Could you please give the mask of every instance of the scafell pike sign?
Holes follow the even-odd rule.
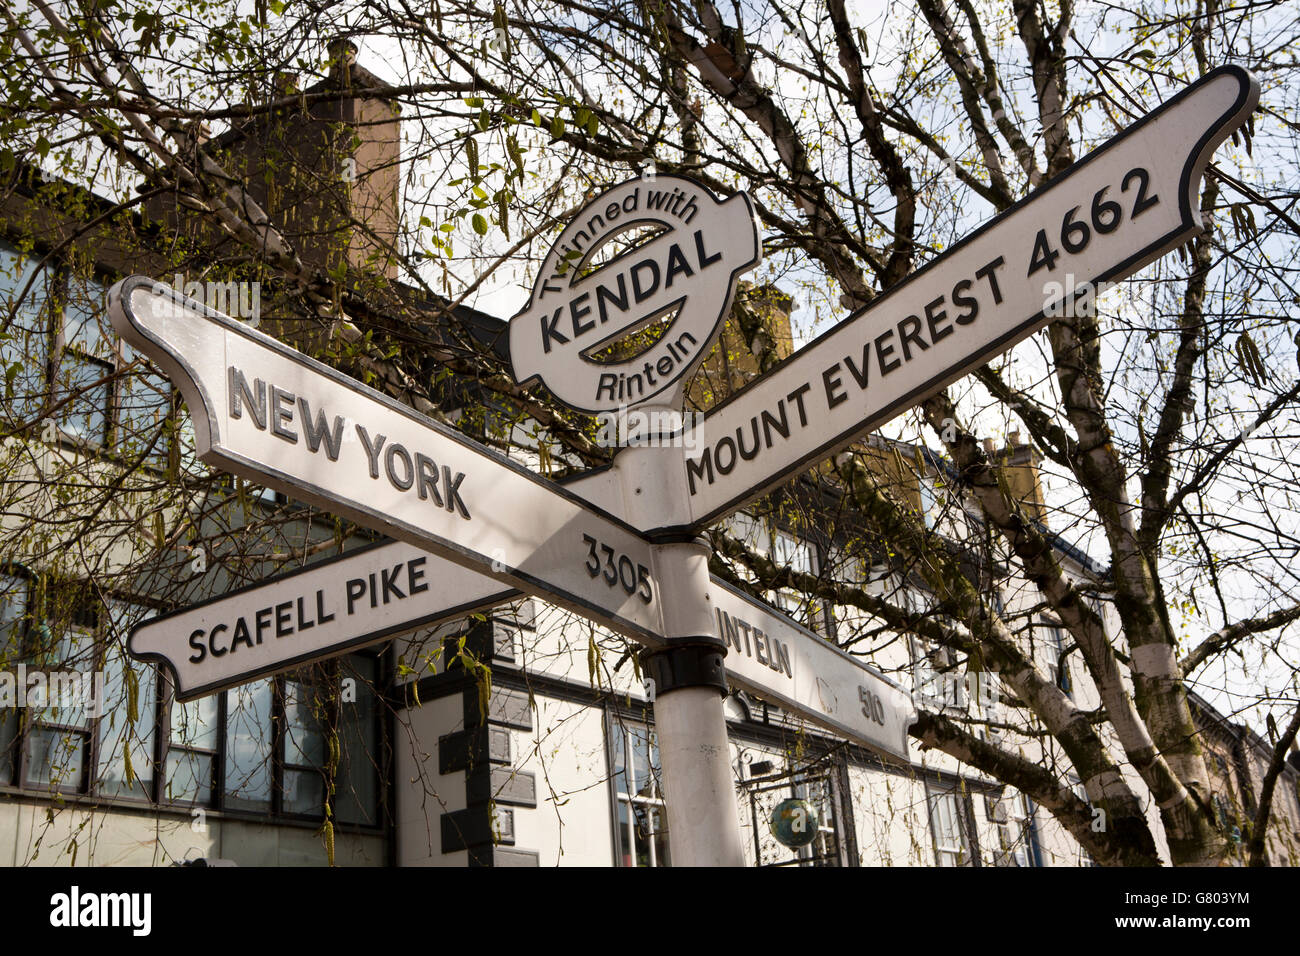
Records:
[[[646,644],[660,644],[663,630],[653,547],[628,526],[497,454],[263,334],[140,276],[124,280],[110,291],[110,312],[117,330],[134,347],[155,361],[181,390],[194,418],[198,455],[204,462],[245,476],[469,567],[499,575],[503,581],[584,615]],[[267,638],[261,630],[251,637],[256,645]]]
[[[539,377],[559,401],[588,414],[614,410],[658,399],[658,404],[676,404],[672,388],[699,364],[730,308],[738,276],[760,262],[761,247],[750,199],[741,192],[720,203],[700,184],[681,177],[661,176],[651,180],[634,180],[615,186],[590,202],[559,236],[541,267],[529,304],[510,321],[510,350],[514,376],[521,384]],[[662,321],[667,324],[657,339],[630,359],[602,360],[599,353],[622,337]],[[591,268],[599,249],[626,233],[647,229],[660,230],[651,239]]]
[[[1250,115],[1258,100],[1258,83],[1240,67],[1225,67],[1213,71],[1029,196],[707,414],[694,440],[688,440],[683,492],[689,498],[694,527],[706,525],[833,453],[1001,353],[1063,313],[1063,297],[1127,277],[1200,232],[1199,181],[1215,148]]]
[[[517,599],[521,593],[491,578],[435,557],[405,542],[390,541],[359,549],[140,623],[131,632],[128,647],[134,657],[163,664],[174,675],[177,699],[184,701],[309,662],[317,661],[425,627],[430,627]],[[713,577],[709,592],[720,636],[729,649],[725,662],[729,683],[854,740],[906,758],[906,732],[915,712],[909,696],[896,684],[788,618]]]
[[[520,591],[403,542],[390,541],[362,548],[143,622],[133,628],[127,646],[133,657],[166,665],[174,677],[177,699],[185,701],[303,664],[315,662],[424,627],[430,627],[513,600]]]

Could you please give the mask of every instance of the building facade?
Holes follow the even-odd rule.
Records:
[[[5,382],[0,574],[0,672],[13,676],[0,718],[0,864],[155,865],[221,860],[242,864],[670,866],[671,855],[654,732],[654,710],[633,646],[566,612],[533,599],[190,702],[177,702],[168,673],[126,657],[125,636],[132,625],[166,609],[249,585],[296,564],[349,553],[374,539],[280,495],[209,473],[193,459],[191,431],[168,382],[116,338],[103,312],[105,292],[114,279],[136,271],[163,278],[211,265],[167,255],[176,235],[198,241],[203,231],[163,197],[138,221],[136,244],[54,211],[30,170],[6,192],[0,254],[0,295],[11,317],[0,340]],[[914,747],[904,760],[830,736],[769,702],[735,691],[726,700],[738,819],[751,865],[1075,866],[1090,862],[1076,842],[1034,802],[942,754]],[[374,237],[358,245],[338,241],[342,221],[360,209],[382,234],[397,222],[396,113],[364,75],[368,96],[227,135],[216,145],[255,169],[267,143],[308,143],[297,159],[308,169],[351,165],[342,195],[307,205],[292,189],[265,188],[258,195],[323,262],[378,273],[388,293],[409,303]],[[943,540],[970,551],[997,609],[1019,621],[1032,658],[1083,708],[1100,706],[1062,626],[1040,611],[1041,598],[984,539],[976,509],[954,492],[951,470],[926,450],[873,438],[861,451]],[[758,596],[818,637],[844,645],[928,708],[985,725],[987,734],[1003,734],[1012,701],[960,656],[895,631],[859,611],[780,590]],[[915,575],[883,554],[846,558],[842,537],[774,509],[734,517],[729,530],[753,552],[800,573],[829,576],[927,615],[934,603]],[[1215,768],[1215,812],[1240,834],[1254,810],[1272,748],[1200,700],[1196,709]],[[767,287],[746,296],[752,314],[735,319],[695,385],[695,397],[725,393],[756,372],[749,342],[761,332],[789,349],[787,302]],[[1279,777],[1267,847],[1271,863],[1295,865],[1300,824],[1300,771],[1294,758]],[[818,809],[816,839],[797,851],[779,844],[768,822],[778,802],[805,798]],[[1045,520],[1033,454],[1013,439],[1003,455],[1027,512]],[[1106,569],[1054,538],[1069,576],[1088,586],[1104,581]],[[473,386],[449,387],[443,412],[493,421]],[[290,314],[258,295],[267,330],[299,342]],[[232,315],[253,304],[239,280],[216,283]],[[465,310],[461,318],[484,342],[501,338],[501,323]],[[345,47],[327,84],[351,84],[358,78]],[[1020,751],[1035,760],[1058,760],[1050,745],[1025,737]],[[543,464],[521,431],[513,445],[533,468]],[[1110,635],[1122,646],[1116,614],[1098,598]],[[808,480],[801,494],[833,495],[833,487]]]

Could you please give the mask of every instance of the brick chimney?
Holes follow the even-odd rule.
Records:
[[[1019,502],[1026,515],[1046,525],[1046,512],[1040,479],[1039,466],[1043,456],[1028,444],[1022,442],[1020,432],[1014,429],[1009,433],[1007,445],[991,455],[993,461],[1002,466],[1013,498]],[[991,443],[986,443],[985,448],[989,452]]]
[[[397,263],[387,249],[395,246],[400,228],[399,107],[388,93],[392,87],[356,63],[357,46],[345,37],[329,43],[329,69],[324,79],[300,91],[296,74],[277,71],[256,105],[281,104],[270,112],[260,112],[203,145],[228,172],[244,180],[251,193],[310,267],[336,271],[344,265],[354,276],[397,278]],[[150,213],[170,228],[211,240],[210,226],[187,212],[177,216],[175,197],[164,197],[150,206]]]

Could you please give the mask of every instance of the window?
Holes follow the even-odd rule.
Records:
[[[13,675],[24,664],[29,682],[34,672],[50,675],[44,697],[35,705],[29,693],[15,706],[0,706],[0,785],[48,793],[92,793],[115,800],[157,801],[174,805],[323,818],[328,794],[334,817],[343,824],[380,825],[382,728],[375,685],[380,669],[378,658],[361,654],[185,703],[167,701],[155,667],[130,659],[124,648],[130,627],[154,613],[149,607],[116,599],[100,600],[81,585],[45,585],[13,569],[0,569],[0,674]],[[81,677],[80,692],[60,699],[57,688],[76,689],[62,675]],[[338,736],[334,748],[329,742],[335,728]],[[0,687],[7,694],[12,679]]]
[[[15,675],[12,691],[16,698],[0,708],[0,785],[12,785],[17,765],[17,748],[20,727],[16,696],[19,691],[16,679],[16,665],[21,662],[21,641],[28,610],[28,592],[26,580],[11,574],[0,574],[0,673]]]
[[[937,865],[942,867],[975,866],[976,855],[973,851],[972,845],[969,798],[955,791],[931,791],[928,798],[930,824],[935,847]]]
[[[1041,865],[1037,843],[1037,835],[1032,806],[1024,794],[1014,791],[1003,793],[1000,797],[986,796],[987,816],[995,826],[999,845],[995,857],[995,865],[1002,867],[1029,867]]]
[[[85,445],[107,445],[112,414],[112,376],[116,369],[116,342],[103,305],[108,290],[100,283],[74,277],[67,281],[67,297],[63,304],[60,338],[61,347],[52,390],[54,402],[62,404],[58,423],[64,432]]]
[[[815,549],[811,544],[780,531],[774,531],[771,537],[771,558],[779,568],[789,568],[798,573],[809,575],[817,574]],[[825,632],[825,624],[821,617],[819,602],[792,588],[772,593],[771,602],[791,617],[820,634]]]
[[[281,679],[277,688],[277,702],[283,713],[284,731],[278,743],[275,765],[283,782],[277,789],[283,814],[321,818],[329,798],[331,816],[343,823],[379,824],[378,711],[375,684],[379,669],[377,658],[355,655],[342,662],[325,662]]]
[[[155,668],[130,659],[125,650],[129,628],[155,614],[151,608],[111,599],[106,602],[105,622],[108,630],[103,646],[102,669],[104,676],[103,699],[107,704],[97,726],[97,789],[104,795],[152,800],[155,771],[154,745],[157,709],[157,673]]]
[[[225,763],[223,781],[223,806],[227,808],[267,812],[271,811],[272,789],[272,767],[274,680],[268,679],[239,686],[225,693]]]
[[[22,785],[27,788],[55,792],[82,792],[87,790],[93,715],[84,694],[80,692],[81,677],[95,672],[98,611],[79,588],[57,590],[48,588],[40,620],[30,620],[23,641],[22,660],[30,670],[44,675],[43,703],[28,690],[26,715],[27,721],[22,748]],[[72,674],[73,685],[65,683]]]
[[[669,866],[665,808],[659,785],[659,762],[656,742],[651,728],[623,720],[611,712],[607,717],[609,748],[616,808],[615,817],[615,842],[616,866]]]
[[[1093,813],[1095,818],[1099,811],[1093,810],[1091,802],[1084,784],[1070,774],[1066,779],[1070,787],[1077,797],[1086,804]],[[1081,867],[1094,867],[1098,865],[1088,852],[1080,844],[1076,864]]]
[[[85,447],[110,448],[125,459],[159,469],[167,467],[174,424],[170,383],[150,367],[136,362],[136,353],[116,337],[106,313],[107,282],[69,274],[66,269],[47,263],[39,269],[36,254],[25,255],[12,245],[0,241],[0,379],[5,391],[6,425],[14,429],[35,425],[45,406],[58,406],[52,420],[63,437]],[[14,310],[14,322],[4,329],[10,310]]]
[[[170,802],[271,815],[324,818],[328,796],[332,817],[345,824],[380,825],[380,722],[375,682],[379,675],[379,659],[358,653],[340,661],[330,661],[283,676],[263,680],[184,704],[173,704],[165,797]],[[338,755],[331,766],[330,753]]]
[[[919,481],[919,488],[921,512],[926,528],[931,530],[935,528],[943,505],[945,500],[940,492],[938,484],[935,479],[929,476],[920,476]]]
[[[13,573],[0,574],[0,670],[13,681],[13,692],[22,697],[0,711],[0,784],[47,792],[75,793],[98,792],[106,796],[151,799],[154,774],[155,669],[151,666],[126,662],[122,649],[126,628],[150,610],[114,600],[102,605],[83,585],[56,586]],[[25,684],[18,687],[18,666],[24,667]]]
[[[380,739],[379,707],[376,688],[379,676],[379,660],[374,657],[355,655],[345,659],[342,668],[339,725],[340,760],[336,776],[334,799],[334,816],[340,823],[380,825]]]
[[[13,246],[0,241],[0,381],[4,389],[4,400],[0,406],[9,410],[5,426],[16,428],[34,422],[44,404],[49,350],[47,299],[48,295],[46,271],[36,269],[37,260],[24,256]]]
[[[819,574],[820,570],[816,545],[786,532],[772,529],[762,522],[742,513],[735,513],[729,523],[729,532],[756,553],[769,557],[778,568],[790,568],[800,574]],[[830,626],[828,613],[821,603],[794,589],[766,592],[766,599],[793,619],[820,634],[826,635]]]
[[[169,735],[165,761],[165,783],[162,799],[167,802],[205,806],[212,806],[220,736],[220,694],[185,703],[171,702],[168,724]]]
[[[999,618],[1005,618],[1007,610],[1004,596],[1000,587],[995,582],[991,587],[990,595],[991,601],[994,611]]]
[[[966,675],[957,651],[951,648],[933,644],[913,635],[909,635],[913,664],[913,685],[916,696],[927,705],[936,709],[965,710],[969,702],[966,685]]]
[[[1072,694],[1072,684],[1069,663],[1067,657],[1068,651],[1066,631],[1059,625],[1049,621],[1040,626],[1044,639],[1042,651],[1048,672],[1053,683],[1068,695]]]

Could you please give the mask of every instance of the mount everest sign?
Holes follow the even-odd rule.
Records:
[[[830,455],[998,355],[1075,306],[1075,300],[1131,275],[1203,230],[1198,200],[1200,179],[1216,147],[1247,119],[1258,101],[1259,87],[1251,75],[1238,67],[1224,67],[1211,72],[833,328],[708,413],[686,442],[679,492],[689,498],[694,528],[708,525]]]

